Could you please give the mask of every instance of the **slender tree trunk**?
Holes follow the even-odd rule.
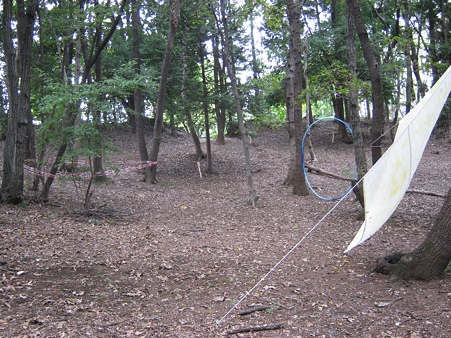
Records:
[[[136,136],[137,138],[140,161],[144,162],[148,161],[148,155],[147,148],[145,140],[144,131],[144,118],[142,108],[142,104],[141,93],[139,87],[134,91],[133,98],[135,115]],[[141,66],[140,51],[139,33],[140,23],[140,5],[139,0],[131,0],[132,35],[133,54],[134,62],[134,72],[136,76],[140,76],[140,64]]]
[[[412,98],[414,97],[413,92],[413,79],[412,70],[411,51],[410,44],[408,41],[404,48],[405,59],[406,65],[406,110],[405,114],[408,114],[410,112],[412,104]],[[410,38],[411,34],[410,33],[410,11],[407,2],[403,0],[404,9],[403,13],[403,17],[405,22],[405,28],[404,37],[407,42]]]
[[[301,32],[300,27],[300,4],[296,3],[292,0],[287,0],[287,7],[290,24],[290,33],[292,37],[292,45],[294,60],[294,110],[294,127],[295,149],[294,183],[292,193],[299,196],[307,196],[309,192],[305,179],[304,172],[302,169],[302,138],[305,131],[304,125],[302,119],[302,103],[301,99],[302,87],[302,48],[300,36]]]
[[[304,77],[306,85],[306,103],[307,115],[306,113],[307,121],[307,125],[310,126],[313,121],[312,113],[311,108],[309,92],[309,82],[307,70],[308,66],[308,61],[307,57],[308,51],[307,42],[307,38],[305,39],[304,50]],[[309,152],[311,161],[315,161],[317,160],[311,140],[310,134],[310,130],[307,134],[306,138]]]
[[[368,98],[368,96],[365,100],[366,105],[367,117],[368,121],[371,121],[372,117],[372,114],[371,109],[370,102]]]
[[[92,174],[94,182],[106,182],[108,178],[104,175],[100,176],[95,176],[96,172],[103,172],[103,164],[101,148],[102,147],[101,134],[101,116],[102,114],[100,109],[96,109],[94,113],[94,120],[93,118],[94,127],[97,131],[99,136],[98,137],[94,136],[92,140],[93,146],[94,144],[94,149],[99,151],[93,158],[93,170]],[[102,66],[102,55],[99,56],[95,64],[95,80],[99,83],[103,81]],[[96,47],[99,48],[101,42],[102,32],[102,28],[99,24],[97,36]],[[105,99],[105,94],[100,94],[98,98],[99,102],[103,102]],[[90,201],[86,198],[85,205]]]
[[[44,73],[45,69],[44,53],[43,34],[42,19],[41,12],[41,8],[38,4],[37,12],[38,18],[39,35],[40,67],[41,72]],[[42,168],[42,162],[44,158],[45,154],[44,149],[39,149],[39,157],[36,169],[41,170]],[[39,183],[41,179],[39,175],[34,175],[32,189],[32,191],[38,191]],[[40,87],[40,92],[41,100],[44,96],[44,91],[45,85],[43,80]],[[44,122],[44,114],[42,114],[38,117],[42,125]]]
[[[223,55],[224,61],[227,68],[228,75],[231,81],[235,102],[237,114],[243,147],[245,162],[247,179],[249,190],[250,203],[254,206],[256,205],[258,198],[254,187],[252,174],[248,140],[244,124],[243,114],[242,113],[240,99],[235,76],[231,64],[229,50],[229,37],[227,17],[225,13],[224,0],[220,0],[220,7],[223,26],[223,34],[221,34],[222,40],[222,44],[224,48]],[[216,21],[219,27],[218,19]]]
[[[428,21],[429,52],[428,55],[430,59],[433,81],[432,81],[434,85],[440,77],[440,73],[437,65],[440,59],[438,55],[437,40],[437,18],[434,12],[433,6],[429,6],[427,15]]]
[[[335,117],[345,122],[344,99],[342,95],[338,93],[334,93],[332,96],[335,112]],[[339,16],[340,14],[339,7],[337,4],[338,0],[331,0],[331,14],[332,28],[336,30],[339,26]],[[338,126],[338,133],[341,137],[342,142],[347,143],[351,143],[352,141],[348,135],[347,127],[341,122],[337,122]],[[341,59],[339,52],[340,47],[337,39],[334,39],[333,45],[334,51],[334,56],[337,60]],[[344,86],[343,82],[346,80],[342,77],[338,77],[337,81],[339,82],[339,86]]]
[[[354,186],[367,173],[367,162],[364,148],[363,139],[360,122],[358,99],[358,90],[355,85],[357,78],[356,73],[357,65],[357,61],[355,47],[355,37],[354,24],[351,10],[349,4],[347,7],[348,11],[347,20],[347,53],[349,64],[349,70],[350,74],[349,83],[349,94],[348,101],[350,125],[353,131],[353,139],[355,160],[357,169],[357,182],[354,182]],[[362,185],[359,185],[354,188],[354,192],[362,207],[364,207],[364,200],[362,188]]]
[[[295,128],[294,123],[294,107],[295,103],[294,88],[294,70],[295,66],[293,48],[289,48],[288,63],[287,71],[286,88],[286,119],[288,123],[287,127],[289,136],[290,144],[290,153],[288,165],[288,170],[286,179],[284,181],[284,185],[293,185],[294,182],[296,159]],[[293,44],[292,39],[294,39],[290,35],[289,40],[290,40],[289,45],[292,46]]]
[[[355,28],[359,37],[360,42],[362,46],[364,56],[368,66],[371,80],[372,90],[373,113],[371,134],[372,144],[372,161],[373,165],[377,162],[382,155],[382,150],[381,145],[384,128],[384,107],[382,95],[382,84],[379,71],[379,67],[370,42],[360,9],[360,5],[358,0],[347,0],[354,18]]]
[[[63,142],[59,147],[56,155],[55,160],[49,173],[52,176],[47,177],[42,189],[41,196],[44,201],[46,201],[49,199],[49,195],[50,189],[54,179],[54,176],[57,172],[61,164],[61,160],[67,148],[68,144]],[[62,124],[66,126],[73,126],[78,115],[77,113],[73,113],[79,108],[72,104],[68,104],[65,108],[64,116]]]
[[[191,113],[187,104],[186,104],[184,108],[185,116],[188,124],[188,128],[195,147],[195,150],[198,161],[199,161],[205,157],[202,150],[200,141],[195,128]],[[182,99],[184,102],[187,98],[186,90],[187,86],[186,84],[188,80],[187,72],[187,68],[186,57],[184,53],[182,53],[182,57],[183,67],[182,69],[183,79],[181,94]]]
[[[222,96],[221,87],[219,77],[220,72],[221,68],[219,61],[218,37],[212,34],[212,41],[214,64],[214,76],[215,98],[215,109],[217,124],[218,131],[218,135],[216,139],[216,144],[221,145],[225,145],[225,136],[224,138],[226,119],[224,105],[224,99]]]
[[[255,82],[254,91],[254,108],[253,106],[255,116],[258,117],[262,115],[260,100],[260,91],[257,82],[259,75],[259,70],[256,49],[255,45],[254,30],[254,22],[253,15],[251,12],[250,17],[250,24],[251,44],[252,62],[252,66],[253,78]]]
[[[203,93],[203,107],[205,123],[206,140],[207,156],[207,164],[206,173],[210,174],[213,172],[212,161],[211,145],[210,134],[209,114],[208,105],[208,95],[206,79],[205,71],[204,56],[204,48],[203,43],[200,43],[200,48],[199,53],[200,51],[201,71],[202,75]]]
[[[344,100],[344,98],[340,96],[339,96],[335,98],[336,113],[336,117],[341,120],[345,122]],[[338,121],[339,130],[338,132],[341,136],[341,138],[344,143],[352,143],[352,141],[349,136],[347,131],[347,127],[342,123]]]
[[[163,128],[164,98],[165,98],[167,80],[169,71],[169,67],[173,49],[176,31],[181,10],[182,0],[178,0],[170,9],[170,24],[165,54],[164,56],[158,94],[154,128],[150,153],[150,161],[157,161],[159,149],[161,141]],[[146,169],[145,181],[153,184],[157,183],[156,173],[157,165],[155,165]]]

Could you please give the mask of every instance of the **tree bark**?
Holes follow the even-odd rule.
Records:
[[[336,95],[338,96],[336,96],[332,98],[334,103],[335,111],[335,116],[339,119],[343,121],[345,121],[344,101],[343,97]],[[338,123],[339,128],[338,132],[341,136],[342,141],[345,143],[352,143],[352,141],[348,135],[347,128],[343,123],[337,121]]]
[[[359,37],[360,42],[362,46],[364,56],[369,69],[372,91],[373,113],[371,134],[372,144],[372,161],[373,165],[377,162],[382,155],[381,141],[384,129],[384,107],[382,95],[382,84],[377,60],[374,54],[362,16],[360,9],[360,5],[358,0],[347,0],[354,18],[355,28]]]
[[[287,0],[287,8],[290,25],[290,32],[292,44],[289,48],[293,50],[294,64],[294,90],[293,94],[294,100],[294,140],[295,145],[294,162],[294,180],[292,193],[299,196],[307,196],[309,193],[306,183],[304,173],[302,169],[302,137],[305,131],[304,125],[302,119],[302,103],[301,99],[302,87],[302,78],[303,74],[302,67],[302,48],[300,36],[301,32],[300,25],[300,4],[296,3],[292,0]]]
[[[408,254],[398,253],[393,254],[378,260],[375,271],[395,276],[404,279],[428,280],[440,277],[443,273],[451,260],[451,188],[447,195],[440,211],[436,218],[432,227],[425,239],[417,248]]]
[[[286,119],[288,124],[287,127],[289,137],[290,145],[290,152],[288,164],[288,169],[287,176],[284,181],[284,185],[292,186],[294,183],[294,179],[295,171],[294,173],[296,152],[294,124],[294,101],[295,103],[294,94],[294,56],[293,49],[289,47],[288,56],[288,61],[286,85]],[[293,44],[292,40],[292,36],[289,37],[290,41],[289,43],[291,47]]]
[[[349,70],[350,74],[349,83],[349,89],[348,104],[350,123],[353,133],[353,139],[355,160],[357,169],[357,180],[354,184],[359,181],[367,173],[367,162],[364,147],[360,121],[358,99],[358,90],[356,87],[357,75],[356,77],[357,61],[355,47],[355,34],[353,18],[350,6],[348,0],[347,13],[347,53],[349,64]],[[362,186],[360,185],[354,187],[354,192],[362,207],[364,207],[364,200]]]
[[[5,0],[2,15],[3,43],[6,73],[6,79],[9,101],[9,118],[4,153],[2,187],[2,199],[7,203],[17,204],[23,201],[24,175],[23,166],[29,143],[27,139],[27,130],[29,126],[31,114],[30,88],[33,32],[38,4],[38,0],[30,0],[26,9],[23,0],[16,1],[17,21],[17,52],[14,51],[12,28],[13,6],[13,0]]]
[[[92,139],[92,143],[94,147],[95,154],[92,161],[93,163],[93,171],[92,173],[94,182],[107,182],[108,178],[104,175],[100,176],[95,176],[96,172],[103,172],[103,164],[101,146],[102,148],[101,133],[101,117],[102,113],[100,109],[96,109],[93,120],[94,126],[98,133],[98,137],[94,136]],[[99,56],[95,64],[95,81],[99,83],[103,81],[102,66],[102,55]],[[99,48],[100,46],[102,34],[102,26],[98,25],[97,31],[96,48]],[[104,102],[105,98],[105,94],[101,93],[98,98],[99,102]],[[85,208],[89,201],[87,198],[85,202]],[[89,191],[86,192],[89,194]]]
[[[210,132],[209,116],[208,101],[208,94],[206,78],[205,72],[204,55],[204,48],[203,43],[200,43],[200,47],[199,54],[200,52],[201,70],[203,90],[203,107],[205,123],[206,140],[207,156],[207,164],[206,173],[210,174],[213,172],[212,159],[211,147]]]
[[[311,107],[309,91],[309,82],[307,70],[308,68],[308,62],[307,55],[308,53],[307,38],[305,39],[304,50],[304,77],[306,89],[306,106],[307,112],[306,116],[307,120],[307,126],[309,127],[313,122],[313,115]],[[312,162],[317,160],[311,140],[310,134],[310,130],[306,136],[307,144],[310,156],[310,159]]]
[[[133,97],[135,116],[136,136],[137,138],[140,161],[144,162],[148,161],[148,155],[147,148],[145,140],[144,131],[144,118],[142,108],[142,104],[141,93],[138,87],[134,92]],[[133,55],[134,63],[134,74],[138,77],[140,74],[141,66],[140,51],[139,33],[140,23],[140,5],[139,0],[131,0],[131,4],[132,34]]]
[[[254,17],[252,13],[250,15],[250,24],[251,46],[252,64],[252,68],[253,78],[255,82],[254,88],[254,99],[253,110],[254,116],[258,118],[263,115],[262,108],[260,103],[261,99],[260,90],[257,84],[257,81],[259,77],[259,69],[256,50],[255,44],[254,27]]]
[[[221,145],[225,145],[225,136],[224,138],[226,119],[222,93],[221,88],[219,77],[220,72],[221,68],[219,61],[219,56],[218,39],[216,35],[212,35],[212,41],[214,64],[214,76],[215,98],[215,109],[217,124],[218,131],[218,135],[216,139],[216,144]]]
[[[150,152],[150,161],[157,161],[160,144],[161,142],[163,126],[164,100],[166,92],[166,87],[173,47],[174,45],[175,35],[177,28],[181,10],[182,0],[178,0],[173,6],[169,6],[169,1],[168,5],[170,12],[170,24],[166,48],[161,72],[155,117],[155,121],[151,147]],[[157,183],[156,173],[157,165],[152,166],[147,168],[145,177],[145,181],[153,184]]]
[[[411,31],[410,24],[410,11],[407,2],[403,0],[403,16],[405,23],[405,27],[404,38],[407,42],[404,48],[405,59],[406,65],[406,109],[405,113],[406,115],[410,112],[412,104],[412,98],[414,97],[413,92],[413,79],[412,70],[411,51],[411,47],[409,41],[411,34],[410,29]]]

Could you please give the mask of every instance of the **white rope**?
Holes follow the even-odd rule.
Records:
[[[219,320],[215,323],[218,325],[243,301],[279,266],[310,234],[322,223],[325,218],[333,212],[336,208],[349,194],[356,186],[360,184],[371,169],[345,194],[323,217],[306,233],[306,234],[285,256],[280,259],[268,273],[260,279],[258,283],[253,286],[224,316]],[[392,126],[376,140],[372,143],[371,147],[373,147],[373,143],[375,142],[384,136],[392,129],[399,125],[399,121],[394,125]]]
[[[230,310],[219,320],[215,323],[218,325],[245,299],[273,272],[299,245],[320,225],[327,216],[333,212],[336,208],[348,195],[363,179],[363,177],[330,209],[328,213],[323,216],[304,236],[289,252],[274,265],[274,267],[267,272],[266,275],[261,278],[258,283],[253,286]]]
[[[393,129],[398,126],[400,122],[403,119],[399,119],[396,124],[392,125],[388,130],[381,135],[375,140],[371,143],[370,147],[372,148],[376,148],[376,147],[380,148],[383,146],[381,145],[375,146],[374,143],[375,143],[380,139],[390,132]]]

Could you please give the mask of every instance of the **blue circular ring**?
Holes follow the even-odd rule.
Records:
[[[301,152],[302,160],[302,165],[305,178],[306,181],[309,187],[315,195],[319,198],[323,200],[330,201],[338,200],[346,196],[353,186],[352,182],[351,185],[345,193],[339,197],[335,198],[325,198],[316,193],[308,180],[305,166],[304,157],[304,144],[307,134],[312,127],[312,126],[321,121],[326,120],[336,120],[342,123],[347,127],[353,137],[353,133],[352,130],[348,124],[342,120],[334,117],[326,117],[317,120],[308,127],[304,135],[302,142]],[[357,166],[356,166],[353,179],[356,180],[355,179],[357,175]]]

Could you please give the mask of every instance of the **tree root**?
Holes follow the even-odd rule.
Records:
[[[377,260],[376,264],[372,272],[383,273],[381,274],[389,275],[393,275],[393,274],[398,268],[398,263],[405,254],[405,253],[400,252],[396,252],[392,254],[381,258]]]

